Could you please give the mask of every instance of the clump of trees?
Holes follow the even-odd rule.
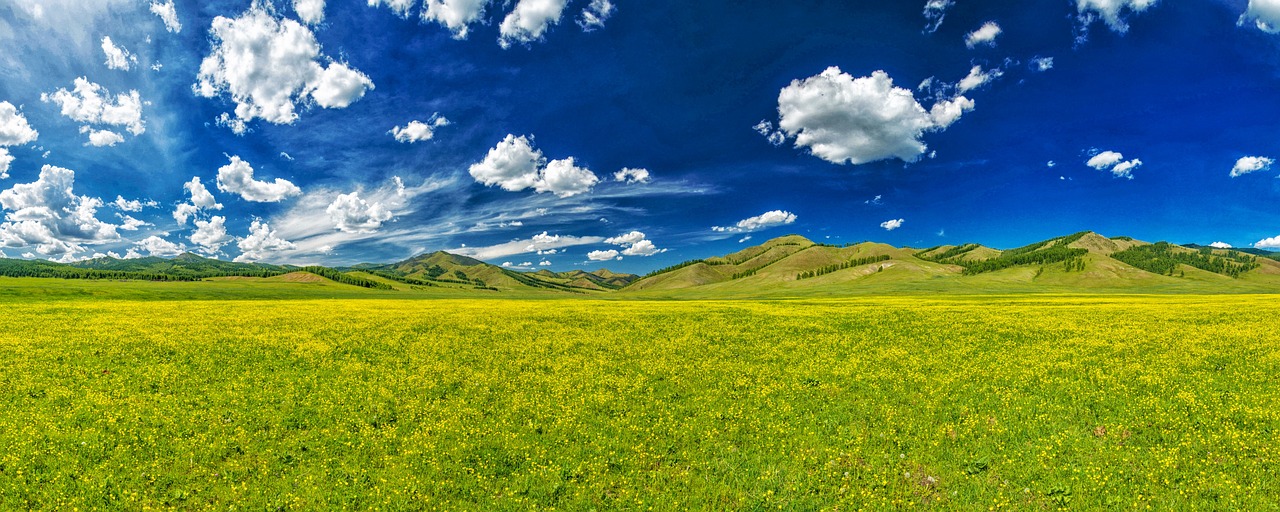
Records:
[[[803,272],[797,275],[797,280],[808,279],[824,275],[841,270],[886,261],[890,259],[889,254],[852,259],[842,263],[828,265],[812,270]]]
[[[1195,251],[1189,251],[1165,242],[1160,242],[1155,244],[1134,247],[1112,254],[1112,258],[1146,271],[1162,275],[1173,276],[1178,270],[1179,265],[1186,265],[1203,270],[1236,278],[1249,271],[1258,268],[1257,257],[1237,251],[1229,251],[1223,254],[1215,254],[1212,248],[1205,247]]]
[[[1038,242],[1030,245],[1005,251],[999,256],[981,261],[959,262],[954,263],[964,267],[963,275],[973,275],[1000,270],[1016,266],[1057,264],[1081,258],[1089,252],[1085,249],[1068,247],[1073,243],[1085,236],[1089,232],[1081,232],[1065,237]]]
[[[959,257],[978,248],[979,244],[964,244],[959,246],[953,247],[947,250],[937,254],[926,256],[922,255],[932,251],[937,250],[938,247],[927,249],[916,254],[917,257],[930,261],[941,262]]]
[[[373,289],[392,290],[391,286],[387,284],[347,274],[337,270],[326,267],[316,266],[308,266],[301,269],[303,271],[312,273],[339,283]]]

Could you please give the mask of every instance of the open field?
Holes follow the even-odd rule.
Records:
[[[659,509],[1087,509],[1272,509],[1280,504],[1280,351],[1275,344],[1276,296],[1091,296],[883,297],[793,301],[389,300],[364,290],[361,300],[136,301],[65,297],[7,302],[0,323],[0,495],[0,509],[369,509],[398,510]]]

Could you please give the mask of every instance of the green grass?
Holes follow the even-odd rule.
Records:
[[[81,283],[76,293],[39,300],[10,300],[0,321],[0,487],[0,509],[185,509],[584,510],[785,509],[1150,509],[1259,510],[1280,506],[1280,393],[1274,323],[1280,308],[1275,296],[916,296],[784,301],[392,300],[371,297],[406,295],[355,289],[364,300],[305,300],[294,283],[288,300],[96,300],[107,292],[143,295],[128,283]],[[205,283],[146,283],[147,297],[164,285],[175,297]],[[248,293],[230,281],[198,292]]]

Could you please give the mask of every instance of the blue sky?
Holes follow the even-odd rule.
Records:
[[[68,261],[102,255],[171,255],[187,250],[228,260],[336,264],[397,261],[426,251],[448,250],[519,268],[607,268],[637,272],[726,252],[791,232],[833,244],[870,240],[915,247],[974,242],[1006,248],[1082,230],[1185,243],[1280,247],[1280,184],[1271,159],[1279,157],[1280,1],[1061,0],[965,1],[635,2],[631,0],[394,0],[158,1],[0,0],[0,189],[0,250],[7,256]]]

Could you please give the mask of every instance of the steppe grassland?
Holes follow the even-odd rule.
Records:
[[[1127,508],[1224,510],[1275,508],[1279,497],[1280,395],[1275,296],[899,298],[818,301],[340,300],[135,302],[77,299],[9,302],[0,327],[0,509],[356,509],[411,510],[645,509]]]

